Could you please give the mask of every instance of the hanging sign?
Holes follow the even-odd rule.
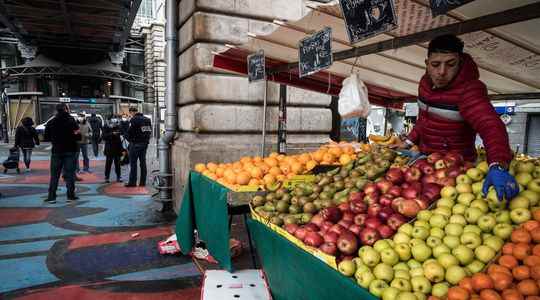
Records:
[[[333,62],[332,47],[331,45],[332,41],[332,29],[329,27],[325,27],[324,29],[310,36],[303,39],[299,42],[299,78],[304,77],[325,69],[331,66]]]
[[[434,17],[445,14],[449,11],[465,4],[473,1],[475,0],[430,0],[430,4],[433,18]]]
[[[265,64],[265,59],[264,52],[265,51],[261,50],[256,53],[252,54],[247,57],[248,71],[248,76],[249,82],[264,80],[266,79]]]
[[[372,36],[395,29],[397,26],[397,18],[394,4],[394,0],[339,0],[342,12],[350,42],[353,44]]]

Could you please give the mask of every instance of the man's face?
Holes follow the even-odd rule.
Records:
[[[435,88],[443,88],[449,85],[452,81],[457,75],[459,71],[460,67],[460,57],[458,53],[432,53],[426,61],[427,71],[429,76],[432,81]]]

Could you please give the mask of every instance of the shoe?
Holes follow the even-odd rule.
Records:
[[[80,177],[76,176],[75,179],[75,181],[82,181],[84,180]]]
[[[128,187],[136,187],[136,185],[134,184],[126,184],[123,186]]]
[[[118,182],[122,182],[124,181],[120,178],[119,178],[115,181]]]
[[[139,187],[145,187],[147,185],[145,184],[139,184]]]
[[[109,179],[105,179],[104,183],[105,182],[106,183],[110,183],[110,180]]]
[[[52,198],[50,199],[48,198],[44,200],[45,203],[50,204],[54,204],[56,203],[56,199]]]
[[[30,170],[32,169],[28,168],[26,170],[25,168],[25,173],[28,173],[32,171]]]
[[[79,197],[75,196],[71,196],[73,197],[68,197],[67,200],[67,202],[71,202],[75,201],[79,199]]]

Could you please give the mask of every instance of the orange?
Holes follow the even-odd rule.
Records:
[[[536,227],[530,231],[531,235],[533,241],[537,243],[540,242],[540,227]]]
[[[453,287],[448,290],[447,297],[448,300],[468,300],[470,295],[469,296],[469,292],[465,289],[458,286],[454,286],[456,287]]]
[[[339,161],[341,165],[346,165],[352,161],[352,159],[350,155],[348,154],[343,154],[339,157]]]
[[[254,156],[256,157],[253,157],[252,161],[255,163],[259,163],[263,161],[263,158],[259,156]]]
[[[484,289],[490,289],[494,287],[493,280],[487,275],[483,273],[477,273],[472,276],[472,279],[473,287],[476,291],[480,291]]]
[[[331,153],[325,153],[323,156],[323,163],[327,164],[331,164],[335,162],[336,160],[336,156]]]
[[[353,147],[351,146],[346,146],[342,148],[342,151],[346,154],[350,154],[348,155],[354,154],[355,151]]]
[[[524,229],[520,228],[513,230],[511,237],[512,242],[517,243],[528,243],[531,241],[531,237],[528,231]]]
[[[271,152],[273,153],[270,153],[269,157],[272,158],[276,158],[279,154],[275,152]]]
[[[516,266],[512,271],[512,273],[515,279],[518,280],[522,280],[530,278],[530,270],[528,266]]]
[[[241,171],[243,172],[238,173],[236,177],[236,183],[240,185],[247,185],[249,182],[251,178],[251,177],[250,173],[246,171]]]
[[[511,255],[513,254],[513,250],[514,244],[512,243],[507,243],[503,246],[502,251],[502,253],[506,255]]]
[[[268,157],[270,158],[265,158],[264,161],[268,166],[273,167],[278,166],[278,160],[273,157]]]
[[[507,268],[497,264],[493,264],[488,267],[487,272],[490,276],[493,273],[504,273],[510,275],[512,275],[510,270]]]
[[[282,174],[282,172],[280,168],[275,166],[269,169],[268,174],[270,174],[276,176]]]
[[[307,162],[305,166],[306,170],[309,171],[316,167],[317,166],[317,162],[313,160],[311,160]]]
[[[520,293],[525,296],[537,296],[539,292],[539,289],[535,281],[531,279],[527,279],[522,281],[517,284],[517,288]]]
[[[270,174],[266,174],[263,178],[264,183],[267,184],[271,184],[275,183],[276,179],[274,176],[275,175]]]
[[[286,156],[282,154],[280,154],[275,158],[279,161],[283,161],[284,160]]]
[[[533,279],[538,280],[540,279],[540,265],[533,265],[535,266],[530,266],[531,276]]]
[[[285,181],[287,178],[285,175],[281,174],[276,176],[276,180],[281,181]]]
[[[217,164],[213,163],[214,162],[209,162],[208,164],[207,162],[206,168],[212,172],[216,172],[215,171],[217,168],[218,167]]]
[[[531,248],[528,243],[519,243],[514,246],[514,248],[513,253],[514,257],[520,260],[522,260],[529,256],[531,252]]]
[[[227,183],[231,184],[235,184],[236,182],[236,174],[233,170],[229,169],[227,169],[224,173],[224,178]]]
[[[512,269],[518,265],[518,262],[516,258],[512,256],[508,255],[503,255],[499,258],[498,262],[501,266],[505,267],[511,270]]]
[[[311,155],[312,159],[318,162],[322,162],[324,157],[325,152],[323,151],[318,150],[318,151],[312,153]]]
[[[532,255],[530,255],[524,259],[524,264],[530,267],[537,266],[535,265],[540,265],[540,256]]]
[[[470,277],[466,277],[459,281],[459,287],[460,287],[466,290],[470,293],[471,293],[474,291],[473,288],[472,278]]]
[[[270,169],[270,165],[269,167],[266,163],[262,162],[259,162],[261,163],[257,163],[256,166],[261,169],[263,173],[267,173]]]
[[[502,292],[502,296],[504,300],[523,300],[523,296],[515,289],[507,289]]]
[[[534,220],[539,221],[540,221],[540,209],[535,209],[533,212],[533,216]]]
[[[218,167],[215,172],[217,177],[220,178],[224,176],[225,169],[221,167]]]
[[[528,296],[524,299],[527,300],[540,300],[540,296]]]
[[[282,172],[282,173],[287,174],[291,171],[291,169],[289,165],[285,163],[284,163],[279,166],[279,167]]]
[[[480,299],[485,300],[502,300],[501,296],[498,293],[492,289],[485,289],[480,292]]]
[[[290,167],[292,173],[297,174],[302,174],[304,172],[304,168],[303,165],[299,162],[293,162]]]
[[[253,178],[249,181],[248,185],[251,186],[256,186],[260,184],[259,180],[254,178]]]
[[[538,256],[540,256],[540,243],[539,245],[535,245],[532,250],[532,254]]]
[[[343,153],[340,147],[331,147],[328,151],[329,153],[335,155],[333,156],[338,157],[343,154]]]
[[[307,153],[303,153],[298,156],[298,161],[302,163],[302,164],[306,164],[307,162],[311,160],[311,156]]]
[[[530,220],[528,221],[527,221],[521,225],[523,228],[529,232],[530,232],[536,228],[539,228],[540,224],[538,221],[534,220]]]
[[[252,167],[250,171],[250,176],[255,179],[261,179],[264,175],[262,170],[258,167]]]
[[[207,168],[206,168],[205,164],[201,163],[199,163],[195,165],[195,171],[199,172],[200,173],[204,172]]]
[[[488,275],[493,279],[495,289],[501,291],[505,289],[506,289],[512,285],[513,279],[511,275],[506,273],[498,272],[494,272]]]

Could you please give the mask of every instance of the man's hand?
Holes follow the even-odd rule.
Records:
[[[514,177],[508,173],[509,172],[497,165],[493,165],[489,170],[484,182],[483,190],[484,198],[487,194],[490,186],[493,186],[496,192],[499,201],[505,200],[509,201],[516,196],[519,192],[519,186]]]

